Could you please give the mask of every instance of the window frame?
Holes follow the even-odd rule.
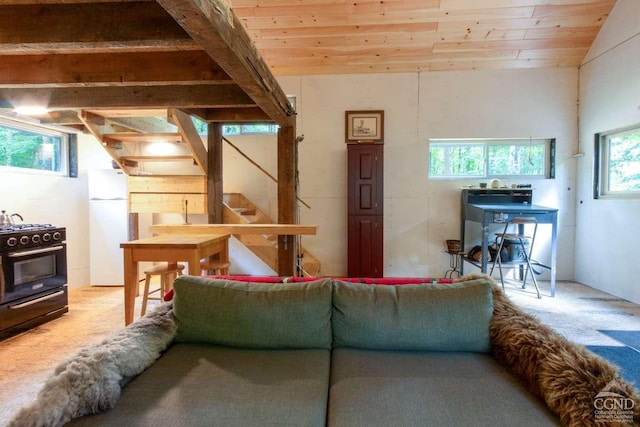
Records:
[[[60,143],[59,162],[60,166],[59,170],[52,170],[4,165],[0,165],[0,170],[15,172],[38,174],[56,176],[66,176],[77,177],[77,167],[76,138],[74,134],[49,126],[45,126],[24,118],[0,115],[0,127],[31,133],[43,136],[60,138]]]
[[[245,136],[268,135],[277,135],[279,129],[279,125],[269,122],[255,122],[247,123],[230,122],[226,123],[222,123],[222,136]],[[202,135],[206,135],[207,127],[202,125],[207,123],[196,116],[192,116],[192,119],[196,125],[196,128],[201,127],[203,128],[203,132],[198,133]],[[296,96],[291,95],[287,95],[287,98],[293,110],[296,111],[297,100]],[[255,131],[250,128],[255,126],[269,126],[269,131]],[[238,133],[228,132],[224,129],[228,127],[238,127],[239,129]],[[196,120],[201,123],[200,124],[196,124]]]
[[[594,164],[593,187],[593,199],[640,199],[640,190],[634,191],[615,191],[609,190],[609,171],[610,165],[609,160],[609,141],[613,138],[621,136],[631,133],[640,133],[640,122],[633,125],[594,134]]]
[[[427,169],[428,179],[433,180],[451,180],[474,179],[491,179],[495,178],[504,179],[555,179],[555,162],[556,138],[430,138],[428,152],[429,160]],[[537,144],[544,142],[545,147],[544,164],[544,173],[535,175],[523,174],[489,174],[489,148],[493,146],[501,146],[505,145],[520,146],[527,146],[533,142]],[[453,147],[457,147],[479,145],[484,148],[484,157],[482,160],[484,173],[479,175],[461,175],[433,176],[431,172],[431,149],[433,143],[441,146],[449,144]]]

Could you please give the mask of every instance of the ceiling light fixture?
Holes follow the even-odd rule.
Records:
[[[37,106],[23,106],[15,107],[14,110],[15,114],[30,116],[35,116],[47,114],[49,110],[45,107],[41,106]]]

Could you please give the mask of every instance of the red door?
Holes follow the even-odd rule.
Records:
[[[353,277],[383,277],[383,144],[362,144],[360,145],[348,145],[348,276]]]
[[[348,148],[348,215],[383,215],[383,145],[379,144],[374,144],[356,145],[350,144]]]

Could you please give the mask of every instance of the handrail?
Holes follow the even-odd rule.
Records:
[[[239,153],[247,160],[261,171],[268,177],[276,183],[278,183],[277,179],[274,177],[272,175],[244,153],[228,139],[223,136],[222,139],[226,142]],[[305,206],[310,209],[312,208],[305,202],[296,195],[296,199]]]

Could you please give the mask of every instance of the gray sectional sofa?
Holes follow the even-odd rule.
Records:
[[[76,426],[367,426],[604,426],[596,416],[594,401],[600,393],[612,393],[634,403],[633,418],[640,420],[640,397],[631,385],[623,382],[612,365],[562,337],[515,307],[488,276],[469,276],[452,284],[377,285],[325,279],[296,283],[258,283],[184,276],[174,282],[174,302],[162,305],[97,346],[89,348],[59,366],[43,388],[34,404],[23,409],[9,426],[71,425]]]

